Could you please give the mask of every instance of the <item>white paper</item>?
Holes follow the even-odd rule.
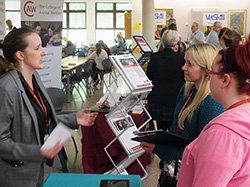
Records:
[[[138,151],[142,149],[140,146],[140,143],[135,141],[131,140],[131,138],[135,137],[135,132],[138,132],[138,130],[131,116],[130,115],[126,115],[128,116],[112,119],[110,119],[111,125],[111,127],[116,136],[119,136],[120,143],[122,144],[128,153],[133,153]]]
[[[138,63],[134,56],[130,54],[131,55],[110,55],[109,58],[114,65],[122,76],[127,85],[130,89],[132,92],[142,90],[145,92],[146,91],[151,91],[153,86],[151,82],[148,78],[145,73],[141,67]]]
[[[66,126],[62,123],[60,122],[54,129],[50,135],[49,136],[47,140],[43,145],[41,148],[41,151],[45,151],[50,149],[54,147],[58,142],[65,143],[72,135],[74,131]]]

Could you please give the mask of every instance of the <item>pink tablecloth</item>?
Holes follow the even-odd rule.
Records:
[[[104,173],[109,170],[113,168],[113,166],[108,157],[104,151],[104,147],[115,137],[112,131],[106,121],[106,118],[104,114],[98,114],[95,123],[92,127],[82,127],[82,136],[83,134],[82,143],[82,159],[83,169],[84,173],[88,173],[99,174]],[[126,153],[118,141],[116,141],[109,147],[109,152],[116,164],[123,160],[127,156]],[[127,169],[129,174],[138,174],[142,176],[144,175],[144,173],[137,162],[133,162]],[[139,126],[145,121],[147,116],[143,113],[139,115],[131,115],[136,125]],[[144,167],[150,163],[150,154],[144,153],[139,159]]]

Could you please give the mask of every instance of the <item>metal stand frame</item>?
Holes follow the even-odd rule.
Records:
[[[128,127],[125,129],[119,134],[106,146],[105,146],[104,150],[114,167],[113,169],[105,173],[108,174],[128,174],[126,170],[126,169],[129,165],[135,161],[137,161],[139,165],[144,173],[142,180],[144,180],[148,175],[147,171],[145,169],[138,158],[146,151],[142,150],[142,149],[133,153],[128,152],[128,151],[124,146],[122,141],[120,141],[119,137],[125,132]],[[146,125],[148,125],[152,118],[146,108],[142,102],[142,99],[146,97],[149,92],[148,90],[143,91],[142,89],[138,95],[138,91],[137,93],[133,93],[132,89],[131,91],[126,97],[122,99],[122,101],[117,102],[115,98],[112,94],[111,89],[112,84],[116,84],[117,86],[118,78],[121,77],[124,81],[124,79],[121,74],[118,74],[112,81],[108,86],[104,83],[106,87],[107,91],[115,103],[115,107],[107,114],[106,115],[106,119],[111,128],[115,135],[117,134],[112,127],[110,120],[118,111],[121,116],[119,117],[125,117],[126,120],[127,113],[137,104],[138,104],[139,102],[142,107],[148,118],[138,129],[139,131],[143,128],[145,127],[147,129]],[[126,152],[127,156],[120,163],[116,164],[112,158],[108,151],[108,148],[117,140],[118,140]],[[125,107],[126,103],[131,99],[131,96],[135,101],[127,107]]]

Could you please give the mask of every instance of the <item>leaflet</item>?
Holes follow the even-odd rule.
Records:
[[[60,122],[54,129],[45,142],[41,148],[41,151],[45,151],[50,149],[54,147],[57,143],[62,142],[60,143],[65,143],[72,135],[74,131],[74,130],[69,128],[62,123]]]

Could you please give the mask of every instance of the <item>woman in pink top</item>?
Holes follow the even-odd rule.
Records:
[[[213,98],[223,105],[225,112],[215,118],[207,124],[197,139],[187,146],[183,155],[181,170],[177,187],[235,187],[250,187],[250,34],[248,39],[244,44],[228,48],[220,51],[216,57],[211,68],[207,73],[210,83],[211,94]]]

